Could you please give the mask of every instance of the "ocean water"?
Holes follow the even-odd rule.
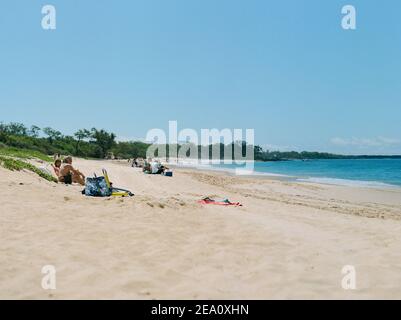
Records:
[[[394,186],[401,187],[401,159],[342,159],[340,160],[318,160],[296,161],[264,162],[255,162],[254,174],[259,175],[279,175],[301,181],[319,182],[320,183],[356,186],[377,187],[392,187]],[[219,170],[233,170],[240,167],[233,165],[214,165],[213,168]]]

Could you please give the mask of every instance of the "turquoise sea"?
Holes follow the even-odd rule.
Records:
[[[380,187],[387,187],[396,186],[401,187],[401,159],[342,159],[340,160],[317,160],[295,161],[261,162],[255,162],[255,170],[254,174],[261,175],[280,175],[302,181],[318,182],[331,184]],[[235,165],[219,165],[213,167],[216,169],[231,170],[239,167]]]

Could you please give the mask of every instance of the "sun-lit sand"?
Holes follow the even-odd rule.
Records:
[[[154,175],[147,175],[123,162],[76,160],[75,165],[88,175],[101,174],[101,168],[107,168],[113,185],[132,190],[137,196],[130,198],[88,198],[80,194],[82,187],[58,185],[41,179],[32,173],[10,171],[0,168],[1,185],[0,234],[0,298],[45,299],[119,299],[308,299],[337,298],[341,299],[380,298],[401,299],[401,191],[366,189],[230,176],[222,173],[183,169],[175,170],[173,178]],[[57,272],[57,290],[47,291],[41,288],[42,277],[41,270],[44,265],[55,265]],[[346,265],[353,265],[356,269],[357,291],[348,291],[341,288],[342,269]],[[205,196],[213,196],[243,203],[243,207],[203,206],[196,201]]]

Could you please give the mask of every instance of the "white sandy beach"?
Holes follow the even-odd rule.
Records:
[[[401,299],[401,189],[387,190],[335,186],[231,176],[216,172],[204,172],[188,169],[175,170],[173,178],[147,175],[125,163],[83,160],[77,160],[74,164],[89,176],[106,167],[115,186],[129,189],[136,194],[131,198],[88,198],[80,194],[82,187],[50,183],[31,173],[10,171],[0,168],[0,175],[2,183],[0,218],[0,299],[280,299],[359,299],[378,298]],[[43,265],[55,265],[57,272],[57,290],[47,291],[41,287]],[[347,291],[341,287],[342,267],[350,264],[356,267],[357,290]],[[241,202],[243,207],[202,206],[196,202],[204,196],[213,196]]]

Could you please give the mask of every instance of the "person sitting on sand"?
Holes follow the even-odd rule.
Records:
[[[59,174],[59,181],[66,184],[78,183],[82,185],[85,185],[85,177],[79,170],[75,169],[72,165],[72,157],[68,156],[64,160],[62,165],[61,166]]]
[[[146,160],[145,163],[143,167],[143,172],[148,173],[152,172],[151,171],[151,167],[150,162],[149,164]]]
[[[158,174],[160,170],[161,166],[160,162],[156,161],[152,161],[151,163],[150,161],[150,173],[153,174]]]
[[[136,167],[138,167],[143,168],[145,164],[145,160],[142,158],[136,158],[135,161]]]
[[[60,174],[60,168],[62,164],[62,163],[61,159],[57,159],[54,163],[54,164],[51,165],[57,178],[59,178]]]
[[[146,163],[143,170],[145,173],[152,174],[163,174],[168,168],[164,166],[159,161],[155,160],[157,161],[153,161]]]

